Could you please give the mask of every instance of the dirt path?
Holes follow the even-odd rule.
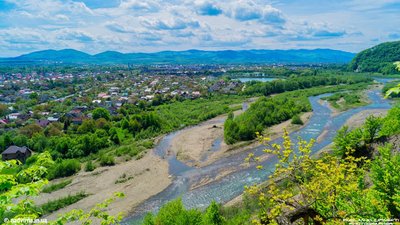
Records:
[[[120,199],[110,205],[109,210],[110,214],[115,215],[121,212],[126,214],[131,211],[134,207],[143,201],[165,189],[171,182],[168,172],[168,163],[149,152],[141,160],[133,160],[110,167],[101,167],[92,172],[81,172],[74,176],[66,179],[73,179],[72,183],[66,187],[50,194],[42,194],[35,200],[37,204],[43,204],[50,200],[53,200],[83,191],[91,195],[74,204],[50,214],[45,218],[54,219],[58,214],[68,212],[73,209],[81,209],[88,211],[97,204],[112,196],[116,192],[123,192],[126,198]],[[125,182],[116,184],[116,180],[121,179],[124,173],[126,178],[132,177]]]

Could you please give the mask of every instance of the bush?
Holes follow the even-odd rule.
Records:
[[[88,161],[85,166],[85,170],[86,172],[90,172],[96,169],[96,167],[93,163],[92,161]]]
[[[111,166],[115,165],[115,160],[113,156],[107,155],[102,155],[100,158],[100,165],[103,166]]]
[[[60,160],[55,163],[54,166],[49,169],[48,179],[50,180],[52,179],[70,176],[80,171],[81,167],[81,165],[79,161],[75,159],[69,159],[65,160]]]
[[[72,179],[68,179],[70,180],[66,180],[59,183],[53,184],[52,184],[45,186],[42,190],[43,193],[50,193],[61,189],[72,183]]]
[[[44,215],[45,215],[58,210],[67,206],[75,203],[88,196],[89,195],[83,192],[80,192],[74,195],[69,195],[66,197],[62,198],[52,201],[50,201],[40,206],[40,207],[42,210]]]
[[[299,115],[297,114],[293,116],[291,122],[293,124],[299,125],[303,125],[304,123],[301,119]]]

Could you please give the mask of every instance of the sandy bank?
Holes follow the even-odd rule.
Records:
[[[126,198],[120,199],[110,205],[109,210],[110,214],[115,215],[121,212],[126,214],[134,209],[133,208],[143,201],[165,189],[171,182],[168,173],[168,163],[149,152],[141,160],[133,160],[110,167],[101,167],[92,172],[81,172],[72,177],[73,181],[70,185],[62,189],[49,194],[42,194],[35,200],[37,204],[42,204],[52,200],[67,196],[69,194],[75,194],[81,191],[91,194],[91,195],[80,201],[65,208],[59,210],[47,216],[48,219],[54,219],[58,214],[68,212],[73,209],[81,209],[88,211],[98,203],[102,202],[116,192],[123,192]],[[125,182],[117,184],[115,182],[123,176],[131,178]]]
[[[171,143],[171,150],[176,154],[178,159],[191,166],[195,166],[199,167],[207,165],[222,157],[242,151],[245,151],[260,144],[257,141],[241,143],[236,144],[231,146],[226,144],[223,140],[224,129],[223,126],[227,115],[223,115],[207,121],[201,124],[185,130],[174,138]],[[277,125],[270,127],[266,130],[265,135],[273,139],[283,136],[283,130],[286,129],[289,133],[299,129],[304,126],[291,124],[291,120],[288,120]],[[312,112],[302,114],[301,117],[302,121],[306,124],[311,116]],[[236,111],[234,115],[239,115],[243,111]],[[213,150],[213,148],[217,148],[217,150]],[[219,139],[220,143],[217,142]]]
[[[347,126],[351,129],[361,126],[363,124],[367,117],[371,116],[380,117],[386,116],[388,109],[372,109],[370,110],[365,110],[358,113],[354,115],[347,120],[345,124]]]

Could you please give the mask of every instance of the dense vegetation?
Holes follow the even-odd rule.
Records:
[[[48,182],[46,178],[49,169],[55,163],[48,152],[36,155],[36,160],[22,166],[15,160],[5,161],[0,161],[0,221],[4,224],[10,225],[17,224],[33,224],[35,220],[39,218],[46,213],[53,211],[77,201],[87,196],[87,194],[79,193],[42,205],[41,207],[36,205],[32,198],[39,194]],[[57,219],[53,221],[47,219],[46,223],[54,225],[65,224],[76,221],[80,224],[92,224],[95,217],[102,224],[115,224],[122,220],[122,215],[112,216],[107,213],[105,209],[109,206],[109,204],[119,198],[123,197],[123,193],[115,193],[113,197],[109,198],[102,203],[98,204],[87,213],[80,209],[75,209],[62,215],[58,215]],[[19,222],[18,219],[24,219]]]
[[[252,95],[253,94],[262,94],[266,96],[273,94],[283,93],[283,92],[296,90],[301,89],[305,89],[318,86],[323,86],[345,84],[350,84],[373,81],[371,80],[373,79],[366,76],[356,75],[336,75],[334,76],[330,74],[323,74],[316,76],[307,76],[290,78],[283,80],[276,80],[269,82],[258,82],[254,81],[246,83],[247,85],[244,91],[244,94]]]
[[[216,116],[231,111],[230,105],[241,103],[247,96],[217,96],[201,99],[170,102],[169,104],[151,105],[140,104],[136,105],[126,104],[120,109],[118,115],[111,116],[109,112],[102,108],[97,108],[92,111],[92,118],[84,120],[81,125],[75,125],[66,117],[62,123],[52,123],[44,129],[35,123],[29,124],[17,130],[13,130],[0,135],[0,150],[5,150],[9,145],[26,146],[36,152],[49,151],[54,159],[58,162],[50,171],[48,175],[50,179],[69,176],[80,170],[80,162],[73,158],[80,158],[92,155],[90,159],[96,159],[101,166],[109,166],[115,164],[114,156],[141,157],[141,152],[152,147],[152,139],[158,135],[176,130],[189,125],[193,125]]]
[[[350,108],[359,107],[367,104],[367,102],[362,99],[362,95],[361,93],[347,92],[343,92],[339,93],[336,93],[328,97],[321,98],[321,99],[326,100],[335,108],[341,111],[344,111],[350,109]]]
[[[400,40],[395,42],[386,42],[365,50],[356,55],[356,56],[352,61],[349,66],[350,69],[354,71],[365,72],[377,72],[387,74],[400,73],[396,69],[395,63],[400,60]]]
[[[314,141],[309,142],[301,141],[295,146],[286,132],[284,136],[284,142],[282,146],[270,146],[266,143],[267,148],[264,152],[276,155],[279,160],[275,170],[266,182],[261,185],[246,187],[244,202],[236,208],[234,218],[229,212],[235,210],[230,207],[219,207],[214,202],[203,212],[196,210],[185,210],[179,200],[166,204],[157,215],[149,215],[144,219],[144,224],[175,224],[182,222],[186,224],[204,224],[204,218],[216,218],[208,224],[317,224],[347,224],[351,220],[387,221],[400,218],[400,176],[398,172],[400,168],[400,154],[392,145],[383,143],[389,138],[400,135],[400,108],[393,108],[386,118],[369,117],[362,127],[350,132],[345,127],[339,134],[335,141],[335,154],[323,153],[316,158],[311,156],[311,151]],[[250,163],[257,165],[260,159],[251,154],[246,160]],[[256,167],[262,170],[262,165]]]
[[[256,132],[262,132],[264,128],[287,120],[298,114],[309,110],[306,105],[297,104],[294,100],[284,97],[276,97],[270,98],[262,97],[252,104],[250,108],[244,113],[235,118],[229,117],[224,124],[224,137],[227,144],[232,144],[240,140],[250,140],[256,137],[255,136]]]
[[[339,84],[336,82],[353,83],[357,83],[352,85],[340,85],[328,87],[317,87],[286,92],[272,97],[263,97],[258,100],[245,112],[235,118],[231,115],[226,121],[224,127],[224,136],[225,140],[229,145],[239,141],[251,140],[255,138],[257,132],[262,133],[265,128],[282,122],[290,119],[294,116],[303,112],[307,112],[311,110],[311,106],[308,100],[309,96],[332,92],[336,92],[346,90],[359,90],[367,87],[367,83],[362,83],[358,84],[358,82],[367,82],[371,79],[360,77],[344,77],[341,79],[331,79],[332,84]],[[307,77],[303,80],[295,78],[295,82],[300,81],[299,83],[308,83],[313,81],[316,86],[320,85],[319,80],[323,80],[323,78],[315,77]],[[278,82],[282,88],[288,83],[292,83],[291,78],[286,81],[281,81],[273,82],[276,84],[261,84],[265,87],[276,87]],[[326,80],[322,82],[326,84]],[[257,82],[255,85],[259,85]]]

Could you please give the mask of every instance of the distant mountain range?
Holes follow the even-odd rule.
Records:
[[[259,64],[272,64],[276,63],[289,64],[324,63],[349,63],[355,55],[354,53],[328,49],[323,49],[307,50],[303,49],[295,50],[238,50],[210,51],[195,50],[179,51],[165,51],[154,53],[122,53],[113,51],[109,51],[93,55],[88,54],[83,52],[71,49],[63,50],[47,50],[35,52],[11,58],[0,58],[0,65],[17,65],[52,64],[97,64],[101,65],[114,64],[135,64],[139,65],[158,64],[246,64],[250,63]]]

